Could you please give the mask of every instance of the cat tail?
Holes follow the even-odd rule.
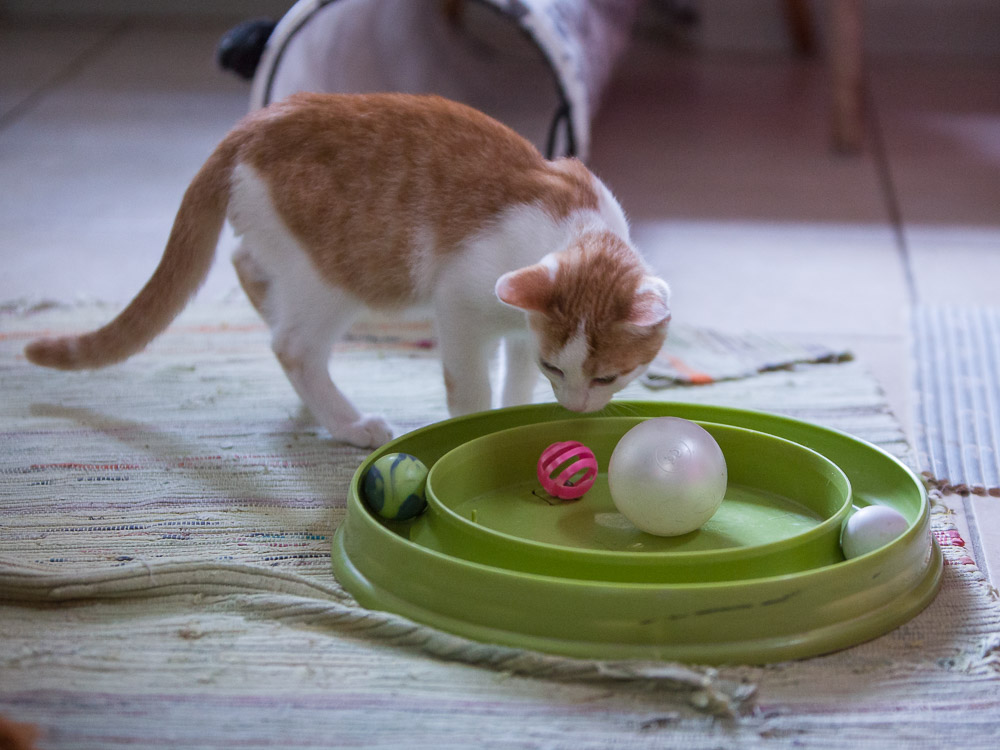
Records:
[[[99,329],[82,335],[40,339],[30,342],[25,349],[25,358],[37,365],[67,370],[98,368],[122,361],[141,350],[170,324],[201,285],[210,270],[228,206],[231,174],[239,148],[239,139],[235,132],[222,142],[201,168],[184,194],[159,265],[140,292],[117,317]]]

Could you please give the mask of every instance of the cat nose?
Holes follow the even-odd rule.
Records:
[[[586,412],[588,411],[587,407],[588,395],[585,393],[581,395],[571,394],[562,399],[562,404],[567,410],[578,413]]]

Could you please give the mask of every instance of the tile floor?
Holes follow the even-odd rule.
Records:
[[[911,430],[907,310],[914,301],[996,305],[1000,278],[1000,66],[997,59],[872,59],[869,90],[872,113],[864,153],[852,158],[830,152],[826,76],[822,63],[769,54],[703,55],[679,52],[647,32],[639,35],[623,61],[594,125],[593,168],[615,190],[632,219],[636,241],[675,288],[675,315],[690,322],[735,331],[750,328],[849,345],[879,379],[898,418]],[[0,301],[91,298],[123,303],[141,286],[157,262],[181,194],[206,154],[247,107],[248,85],[214,68],[213,49],[227,23],[199,22],[109,22],[84,25],[0,25]],[[1000,512],[994,498],[959,500],[975,534],[981,536],[982,565],[1000,582]],[[201,297],[222,297],[236,286],[229,264],[217,263]]]

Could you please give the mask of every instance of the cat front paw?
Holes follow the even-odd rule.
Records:
[[[393,436],[392,429],[384,418],[377,416],[367,415],[355,422],[345,426],[332,434],[334,438],[360,448],[378,448],[391,440]]]

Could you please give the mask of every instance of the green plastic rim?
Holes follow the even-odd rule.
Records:
[[[363,606],[393,612],[438,629],[483,642],[585,658],[608,659],[662,659],[711,664],[767,662],[818,655],[872,639],[910,620],[933,599],[939,584],[943,558],[931,535],[928,501],[922,483],[907,467],[881,449],[844,433],[786,417],[724,407],[658,402],[618,402],[611,413],[644,418],[668,416],[741,427],[784,438],[820,453],[841,468],[851,483],[854,505],[884,504],[902,513],[910,525],[898,539],[866,555],[800,571],[729,580],[658,583],[578,579],[505,568],[450,555],[419,542],[418,523],[381,523],[364,508],[357,491],[368,465],[386,452],[410,452],[430,464],[467,442],[501,430],[557,420],[602,420],[602,415],[571,415],[555,404],[516,407],[451,419],[404,435],[372,454],[359,468],[351,484],[346,518],[335,534],[331,561],[337,579]]]
[[[699,422],[721,446],[729,471],[729,487],[721,508],[701,529],[679,537],[655,537],[637,530],[613,507],[606,470],[612,452],[623,435],[644,420],[637,417],[544,422],[497,431],[465,443],[446,453],[432,466],[427,487],[429,514],[411,530],[410,539],[427,547],[474,562],[521,571],[576,579],[655,583],[732,580],[799,571],[843,560],[839,541],[841,529],[851,507],[851,486],[845,474],[823,455],[785,439],[741,427]],[[596,485],[580,500],[561,502],[546,496],[535,477],[535,463],[546,445],[566,439],[580,440],[594,451],[600,469]]]

